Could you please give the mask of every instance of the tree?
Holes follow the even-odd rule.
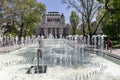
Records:
[[[0,25],[3,30],[4,27],[4,33],[2,34],[5,34],[9,32],[14,33],[14,30],[12,30],[16,28],[12,27],[15,26],[14,21],[15,17],[13,16],[13,12],[11,6],[12,8],[12,4],[10,3],[14,0],[11,0],[11,2],[6,0],[2,0],[0,4],[1,8],[0,6],[0,19],[1,17],[0,21]],[[15,31],[16,31],[17,30],[15,30]]]
[[[11,29],[13,33],[14,31],[18,36],[19,34],[19,38],[20,40],[21,36],[26,36],[27,34],[31,35],[35,33],[35,30],[40,23],[42,18],[43,13],[45,13],[46,9],[45,5],[41,3],[36,1],[37,0],[2,0],[2,3],[4,3],[4,5],[0,4],[2,7],[0,9],[0,18],[3,18],[0,21],[1,23],[3,19],[4,21],[2,22],[7,24],[8,25],[2,27],[6,29],[5,33],[8,32],[10,32],[11,34]],[[3,15],[1,14],[4,13]],[[13,29],[15,30],[12,30]]]
[[[40,23],[40,20],[42,16],[41,16],[44,11],[45,13],[45,9],[46,10],[44,5],[35,1],[36,0],[19,0],[19,4],[18,2],[16,3],[17,7],[17,12],[16,10],[17,14],[18,19],[19,17],[20,32],[19,36],[21,39],[21,36],[26,36],[26,32],[28,28],[27,24],[28,25],[33,25],[29,27],[32,27],[28,29],[31,29],[28,31],[32,31],[30,30],[35,28],[32,28],[36,26],[34,25],[39,23],[38,22]]]
[[[106,13],[110,15],[108,15],[104,18],[102,26],[103,26],[103,32],[109,36],[109,37],[114,38],[118,38],[118,42],[119,41],[120,31],[120,26],[119,28],[120,24],[119,21],[120,23],[120,16],[119,15],[120,11],[120,7],[119,3],[120,5],[120,0],[97,0],[100,2],[105,5],[105,11],[108,12]]]
[[[84,37],[86,33],[85,30],[85,18],[82,14],[82,20],[81,18],[82,23],[82,27],[83,35]]]
[[[101,9],[101,4],[95,0],[63,0],[63,3],[68,4],[68,7],[71,8],[75,8],[79,13],[85,17],[85,21],[86,21],[89,33],[90,37],[90,42],[92,45],[92,34],[93,36],[96,32],[98,28],[98,27],[105,16],[106,14],[103,15],[99,20],[94,29],[94,31],[91,30],[91,23],[93,19],[94,19],[97,12],[100,7]]]
[[[4,17],[3,17],[5,13],[6,3],[6,1],[4,0],[0,0],[0,25],[3,23],[4,19]]]
[[[79,23],[79,17],[75,11],[73,11],[71,12],[70,21],[72,29],[72,34],[75,35],[76,34],[76,30]]]
[[[32,35],[34,33],[35,35],[36,28],[40,25],[42,17],[46,10],[44,5],[41,3],[36,3],[36,7],[35,5],[36,8],[35,8],[27,14],[26,15],[24,19],[25,19],[25,28],[24,32],[25,34],[24,33],[25,37],[27,35]],[[28,30],[28,34],[27,32]]]

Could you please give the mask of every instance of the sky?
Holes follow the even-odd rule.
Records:
[[[38,0],[36,1],[41,2],[45,4],[46,6],[47,12],[48,12],[52,11],[53,13],[53,11],[58,12],[61,14],[63,13],[65,17],[66,21],[66,23],[69,23],[69,18],[71,14],[72,9],[67,9],[67,5],[60,2],[63,0]]]

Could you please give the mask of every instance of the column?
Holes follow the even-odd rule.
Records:
[[[47,37],[48,33],[47,35],[47,30],[49,29],[45,28],[44,27],[45,37]]]
[[[55,29],[55,38],[57,38],[56,27]]]
[[[52,35],[52,28],[50,28],[51,32],[50,32]]]
[[[44,27],[43,29],[44,33],[44,36],[46,36],[46,32]]]
[[[46,28],[46,35],[48,36],[49,35],[48,32],[48,28]]]
[[[59,28],[59,35],[63,35],[63,28]]]

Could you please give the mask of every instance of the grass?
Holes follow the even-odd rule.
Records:
[[[114,43],[113,41],[113,48],[120,48],[120,43],[116,42],[118,43]]]
[[[120,47],[120,44],[114,44],[116,45],[112,45],[115,47]]]

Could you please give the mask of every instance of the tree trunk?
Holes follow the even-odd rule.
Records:
[[[90,45],[92,45],[92,36],[94,35],[90,35]]]
[[[27,32],[28,34],[27,29],[28,29],[26,25],[25,27],[24,36],[24,37],[28,36]]]
[[[109,9],[108,4],[109,0],[106,0],[105,3],[105,9],[109,11],[110,13],[110,7]]]
[[[73,29],[73,35],[77,34],[76,33],[76,29]]]
[[[21,37],[24,35],[22,34],[23,32],[24,23],[21,23],[20,29],[19,40],[20,41],[21,41]]]
[[[83,36],[85,36],[85,29],[84,18],[82,14],[82,18],[83,26]]]
[[[90,26],[90,22],[88,18],[87,23],[89,32],[90,38],[90,46],[92,43],[92,34]]]
[[[83,36],[85,36],[85,27],[83,23]]]

